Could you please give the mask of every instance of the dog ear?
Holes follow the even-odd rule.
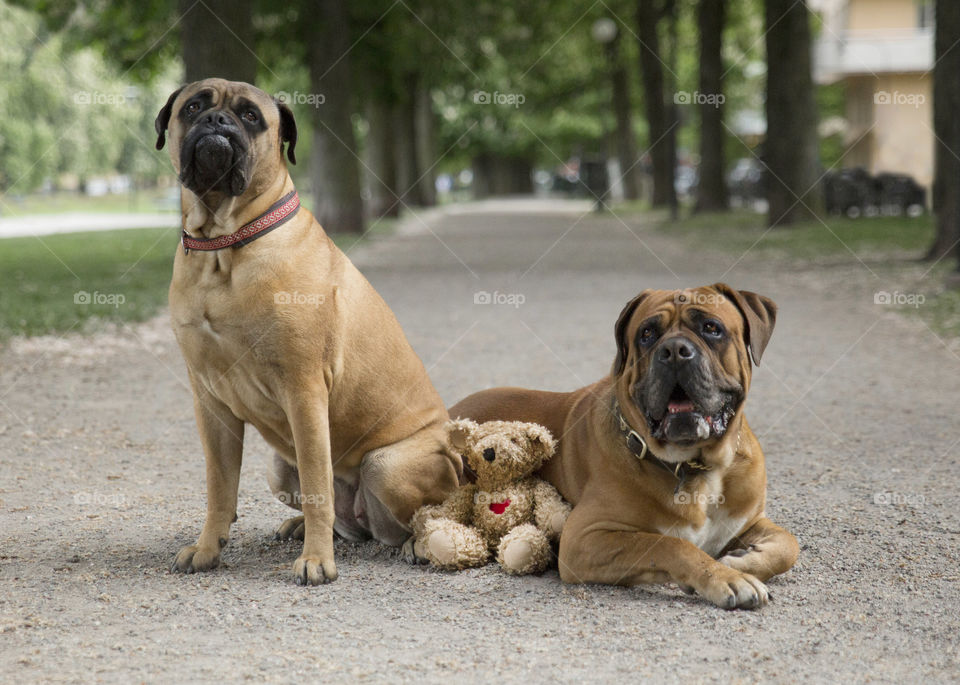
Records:
[[[168,127],[172,112],[172,107],[174,102],[185,86],[183,86],[171,94],[163,108],[159,112],[155,120],[155,129],[158,136],[156,143],[156,149],[160,150],[164,147],[165,141],[165,132]]]
[[[466,449],[470,438],[474,431],[479,428],[477,423],[469,419],[459,419],[450,421],[446,425],[449,445],[455,451],[459,453]]]
[[[772,335],[776,319],[777,305],[769,298],[750,291],[737,290],[724,283],[718,283],[712,287],[730,299],[740,312],[745,321],[744,340],[749,349],[754,365],[759,365],[763,353]]]
[[[530,423],[525,425],[525,431],[533,447],[539,448],[543,453],[545,460],[553,456],[555,448],[555,442],[553,437],[549,430],[538,424]]]
[[[290,162],[296,164],[295,148],[298,136],[297,132],[297,128],[294,115],[291,109],[283,102],[276,100],[280,116],[280,128],[281,154],[283,154],[283,144],[288,143],[286,153]]]
[[[627,349],[628,343],[625,338],[628,325],[631,318],[638,305],[647,297],[650,292],[649,290],[645,290],[630,300],[622,310],[615,325],[615,335],[617,346],[617,355],[612,370],[612,375],[617,376],[624,370],[627,357]]]

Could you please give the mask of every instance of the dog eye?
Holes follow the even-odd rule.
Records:
[[[188,104],[186,108],[187,113],[192,114],[197,113],[200,109],[200,104],[197,102],[193,102]]]
[[[716,321],[709,320],[702,323],[702,331],[704,335],[709,337],[718,338],[723,335],[723,329]]]
[[[655,339],[656,335],[656,330],[652,327],[648,326],[643,329],[640,333],[639,339],[641,343],[647,343],[651,342]]]
[[[246,120],[252,123],[257,121],[258,117],[256,113],[252,110],[248,110],[244,112],[243,117]]]

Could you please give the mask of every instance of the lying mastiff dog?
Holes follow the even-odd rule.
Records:
[[[617,353],[610,376],[570,394],[511,388],[492,389],[469,396],[450,409],[451,416],[475,419],[538,422],[559,438],[557,454],[540,472],[574,507],[562,533],[559,554],[560,575],[565,582],[631,585],[673,581],[724,608],[755,608],[767,603],[769,596],[764,581],[791,568],[799,554],[795,537],[765,517],[766,478],[763,452],[743,413],[751,376],[751,361],[758,363],[774,328],[776,306],[769,298],[720,284],[686,291],[645,291],[626,304],[615,326]]]
[[[457,486],[462,467],[445,449],[446,409],[390,309],[299,201],[283,156],[295,163],[296,126],[291,110],[251,84],[210,79],[187,85],[172,94],[156,119],[158,150],[170,136],[170,158],[182,184],[182,246],[176,254],[170,294],[171,317],[193,389],[196,418],[206,458],[207,516],[197,543],[180,549],[172,568],[186,573],[215,568],[235,517],[245,423],[254,426],[276,451],[268,481],[274,495],[303,514],[281,524],[277,536],[303,538],[303,551],[292,567],[297,583],[313,585],[337,579],[333,542],[334,531],[351,540],[373,538],[392,546],[409,540],[411,515],[423,504],[439,503]]]

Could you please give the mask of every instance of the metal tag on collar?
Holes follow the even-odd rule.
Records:
[[[189,249],[186,245],[185,238],[186,240],[186,232],[182,230],[181,235],[181,245],[183,248],[185,256],[189,253]]]

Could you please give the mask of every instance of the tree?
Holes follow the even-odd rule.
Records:
[[[613,107],[616,125],[616,143],[625,200],[635,200],[640,198],[640,181],[636,147],[632,122],[629,81],[627,70],[622,60],[620,47],[621,33],[619,30],[616,35],[608,44],[608,62],[610,66]]]
[[[326,231],[337,233],[344,232],[363,233],[364,225],[358,157],[352,118],[356,103],[352,87],[353,82],[350,63],[351,29],[345,4],[337,0],[309,0],[307,16],[316,21],[303,22],[303,30],[309,32],[301,38],[306,42],[312,92],[314,96],[323,98],[323,104],[312,109],[313,139],[312,160],[315,214]]]
[[[723,82],[722,37],[725,20],[725,0],[700,0],[698,7],[698,23],[700,47],[699,72],[699,92],[704,98],[698,105],[700,116],[700,167],[696,206],[696,211],[715,211],[728,209],[728,198],[724,175],[725,156],[724,151],[725,130],[723,124]]]
[[[255,34],[253,22],[253,0],[205,0],[201,3],[194,0],[179,0],[180,14],[180,42],[185,71],[185,82],[191,82],[211,77],[218,77],[237,81],[256,82],[258,64],[255,51]]]
[[[960,81],[956,78],[960,70],[960,49],[955,48],[955,42],[960,34],[960,4],[954,0],[938,0],[936,7],[935,48],[935,64],[933,72],[933,114],[936,137],[933,200],[937,230],[934,242],[927,254],[927,259],[936,260],[952,256],[960,257],[960,159],[960,118],[957,114],[960,110]]]
[[[767,57],[766,115],[767,129],[764,146],[764,161],[769,172],[766,184],[768,207],[768,226],[785,225],[817,216],[822,204],[819,177],[819,144],[817,130],[817,113],[811,67],[811,43],[808,7],[805,0],[765,0],[765,37]]]
[[[677,202],[674,184],[675,164],[675,137],[672,132],[676,125],[672,122],[671,110],[666,106],[664,69],[661,53],[658,29],[661,20],[671,8],[669,2],[660,5],[654,0],[637,0],[636,14],[639,42],[639,61],[649,135],[648,147],[653,167],[653,194],[652,203],[654,207],[675,207]]]

